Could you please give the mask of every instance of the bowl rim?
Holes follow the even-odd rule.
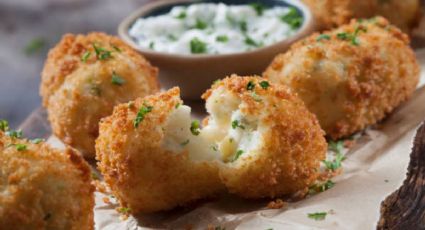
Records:
[[[160,7],[182,3],[199,3],[199,0],[159,0],[157,1],[149,2],[139,8],[122,20],[118,27],[118,35],[130,46],[143,54],[151,56],[159,56],[171,58],[178,58],[190,60],[199,59],[232,58],[240,56],[251,55],[271,51],[279,48],[283,45],[289,45],[312,32],[314,26],[314,22],[312,14],[310,10],[305,4],[298,0],[279,0],[295,7],[303,13],[304,18],[303,23],[299,30],[291,36],[279,41],[263,47],[254,49],[249,51],[245,51],[225,54],[195,54],[197,55],[170,53],[155,51],[141,47],[135,42],[129,34],[129,29],[137,19]]]

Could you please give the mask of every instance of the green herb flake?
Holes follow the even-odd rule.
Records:
[[[206,53],[207,49],[207,44],[199,39],[198,38],[194,38],[190,41],[190,45],[191,53],[197,54]]]
[[[89,51],[85,51],[87,52],[84,52],[81,58],[82,63],[83,62],[86,62],[91,55],[91,52]]]
[[[92,83],[90,86],[90,93],[95,96],[100,96],[101,94],[101,90],[99,86],[99,85]]]
[[[202,30],[206,29],[207,27],[207,23],[201,20],[197,19],[196,21],[195,28]]]
[[[232,162],[236,161],[244,152],[243,150],[238,150],[234,156],[234,159],[233,157]]]
[[[92,45],[95,51],[96,56],[98,60],[106,60],[112,57],[112,52],[105,49],[101,47],[98,47],[94,42]]]
[[[2,131],[6,131],[10,128],[9,127],[8,121],[4,120],[0,120],[0,130]]]
[[[261,16],[262,14],[263,16],[264,11],[267,7],[263,4],[259,2],[255,2],[248,4],[256,11],[257,15]]]
[[[212,151],[218,151],[218,145],[217,144],[214,144],[210,147],[214,150]]]
[[[179,13],[175,18],[179,19],[183,19],[186,18],[187,14],[186,16],[186,12],[183,11]]]
[[[258,84],[264,89],[267,89],[270,85],[268,81],[262,81]]]
[[[303,22],[303,18],[299,13],[296,8],[292,7],[290,7],[288,13],[280,17],[281,20],[289,25],[292,29],[296,29],[300,27]]]
[[[216,41],[224,43],[228,42],[229,39],[228,36],[224,35],[221,35],[216,37]]]
[[[335,159],[332,161],[330,161],[326,160],[322,161],[325,165],[325,167],[329,170],[334,171],[341,167],[342,165],[342,161],[345,160],[345,156],[340,152],[339,152],[335,155]]]
[[[91,172],[91,176],[92,180],[100,180],[100,179],[97,173],[93,172]]]
[[[112,46],[114,50],[120,53],[121,52],[123,51],[118,47],[112,44],[111,46]]]
[[[242,125],[240,123],[238,120],[233,120],[235,121],[232,121],[231,125],[233,129],[239,128],[244,129],[246,128]]]
[[[27,146],[24,144],[15,144],[16,150],[19,151],[23,151],[27,150]]]
[[[196,136],[200,134],[200,124],[198,120],[193,120],[195,121],[192,121],[190,129],[191,133]]]
[[[253,91],[251,95],[253,99],[257,102],[261,102],[262,100],[260,96],[254,92]]]
[[[319,183],[314,185],[309,188],[309,194],[312,195],[321,192],[323,192],[334,187],[335,183],[333,181],[329,180],[328,180],[325,182]]]
[[[117,72],[113,71],[112,73],[112,77],[111,82],[112,84],[121,86],[122,85],[126,82],[125,79],[122,78],[122,77],[115,73]]]
[[[138,112],[134,121],[133,120],[133,124],[134,128],[137,128],[142,121],[144,120],[146,114],[147,114],[153,110],[153,106],[151,106],[143,105]]]
[[[254,90],[255,86],[255,83],[253,81],[249,81],[247,85],[246,89],[251,91]]]
[[[330,40],[331,39],[330,35],[324,34],[322,34],[318,36],[316,40],[317,41],[319,42],[323,40]]]
[[[175,109],[178,109],[180,107],[181,103],[177,103],[175,106]]]
[[[32,40],[31,40],[26,46],[24,50],[27,55],[31,55],[39,52],[46,46],[46,42],[44,38],[36,38]]]
[[[190,141],[188,138],[187,140],[179,144],[182,146],[186,146]]]
[[[5,132],[6,135],[12,138],[18,138],[18,139],[22,138],[23,134],[24,133],[20,130],[9,130]]]
[[[118,207],[118,212],[122,213],[123,214],[129,214],[131,211],[131,209],[127,207],[120,207],[119,209]]]
[[[323,220],[326,218],[327,212],[318,212],[314,213],[308,213],[308,218],[316,220],[316,221]]]
[[[153,50],[155,45],[155,42],[151,41],[149,44],[149,48]]]
[[[244,41],[247,45],[251,46],[258,47],[261,45],[254,40],[248,36],[246,36]]]
[[[331,141],[333,140],[329,141],[328,145],[328,149],[331,151],[335,152],[336,153],[342,153],[342,152],[344,148],[344,142],[343,140],[335,141]]]
[[[41,138],[37,138],[30,141],[34,144],[38,144],[42,142],[45,142],[45,139]]]
[[[241,21],[240,23],[239,21],[239,26],[240,30],[244,33],[246,33],[248,29],[247,24],[247,22],[245,21]]]

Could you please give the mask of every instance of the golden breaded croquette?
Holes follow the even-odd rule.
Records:
[[[217,162],[211,161],[215,156],[211,153],[200,151],[206,145],[198,134],[197,122],[191,122],[190,115],[190,108],[183,105],[179,95],[180,91],[177,87],[166,92],[137,99],[133,102],[116,106],[111,116],[104,118],[100,123],[99,136],[96,142],[96,157],[99,162],[98,166],[106,181],[113,193],[119,200],[122,206],[129,208],[130,213],[147,213],[171,209],[178,206],[183,206],[190,202],[203,198],[212,196],[224,188],[219,179]]]
[[[98,123],[101,118],[110,115],[115,105],[157,92],[159,88],[157,77],[157,68],[151,66],[148,61],[118,38],[101,33],[94,32],[87,35],[74,35],[70,34],[64,35],[61,41],[50,51],[42,73],[42,81],[40,89],[40,93],[43,99],[43,104],[47,109],[53,133],[65,143],[81,151],[86,157],[93,158],[95,154],[95,140],[98,135]]]
[[[0,130],[0,229],[28,230],[33,229],[94,229],[93,215],[94,201],[94,188],[91,184],[91,176],[89,167],[82,157],[69,148],[64,152],[52,149],[47,144],[41,143],[36,144],[27,140],[10,137]]]
[[[350,22],[351,19],[356,18],[368,18],[376,16],[381,16],[385,17],[393,24],[397,26],[405,32],[409,32],[416,27],[419,21],[421,13],[421,5],[420,0],[353,0],[303,0],[309,6],[317,20],[318,25],[322,28],[326,29],[330,29]]]
[[[314,34],[307,38],[294,44],[288,52],[278,55],[269,66],[263,75],[271,81],[287,85],[302,99],[311,112],[315,114],[327,135],[334,139],[348,136],[380,120],[411,96],[417,85],[419,76],[419,66],[413,51],[409,46],[408,36],[395,27],[389,24],[387,20],[381,17],[377,17],[367,20],[354,20],[349,24],[322,34]]]
[[[206,121],[206,126],[200,131],[203,136],[214,143],[224,163],[220,168],[220,177],[230,192],[248,198],[276,197],[293,194],[307,188],[313,184],[319,175],[320,162],[325,159],[327,145],[324,134],[315,116],[307,110],[303,102],[290,92],[288,88],[282,85],[270,84],[266,79],[258,77],[241,77],[233,75],[213,85],[202,97],[206,100],[206,108],[210,115]]]

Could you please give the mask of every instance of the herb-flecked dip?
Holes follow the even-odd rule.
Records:
[[[296,33],[303,23],[303,18],[297,10],[293,7],[286,7],[278,6],[270,7],[257,3],[242,5],[228,5],[221,3],[199,3],[186,6],[175,6],[168,13],[157,16],[153,16],[137,19],[129,30],[129,34],[140,47],[160,52],[191,55],[189,54],[223,54],[244,52],[267,46],[285,39]]]

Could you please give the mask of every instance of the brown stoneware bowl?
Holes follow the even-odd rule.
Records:
[[[301,1],[295,0],[276,0],[262,1],[268,5],[293,6],[300,12],[304,19],[301,27],[294,35],[277,43],[250,51],[230,54],[207,54],[185,55],[159,52],[140,47],[128,33],[129,29],[138,18],[158,15],[166,13],[174,6],[179,5],[186,5],[196,2],[222,2],[226,4],[248,4],[253,1],[228,1],[224,0],[220,1],[171,0],[164,1],[156,1],[146,4],[123,20],[120,24],[118,29],[118,33],[121,38],[132,47],[137,50],[153,64],[159,68],[159,79],[162,87],[166,89],[176,86],[180,86],[183,99],[195,100],[199,100],[203,92],[210,87],[215,80],[223,78],[233,73],[241,75],[261,74],[274,57],[278,54],[286,51],[292,43],[308,35],[314,31],[314,22],[309,9]]]

